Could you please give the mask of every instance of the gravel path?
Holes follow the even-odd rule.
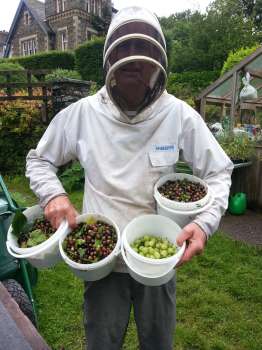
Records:
[[[262,245],[262,213],[249,210],[247,210],[245,214],[237,216],[238,215],[232,215],[228,213],[222,218],[219,229],[233,238],[253,245]]]

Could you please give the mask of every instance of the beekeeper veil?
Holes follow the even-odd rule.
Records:
[[[104,48],[104,69],[106,80],[106,86],[108,94],[115,105],[129,117],[135,116],[158,99],[165,89],[166,83],[166,78],[167,60],[165,39],[159,23],[157,17],[146,9],[139,7],[128,7],[121,10],[114,16],[108,31]]]

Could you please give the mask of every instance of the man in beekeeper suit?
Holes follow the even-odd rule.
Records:
[[[65,217],[74,228],[77,213],[55,173],[58,167],[74,159],[78,159],[85,171],[85,184],[83,206],[83,212],[99,212],[113,219],[122,230],[131,219],[142,214],[155,213],[155,205],[153,195],[153,186],[161,176],[173,172],[180,153],[185,161],[191,166],[195,175],[205,180],[212,189],[215,199],[211,207],[199,215],[183,229],[177,241],[180,245],[187,240],[187,247],[182,259],[181,264],[190,260],[193,256],[202,252],[207,239],[218,227],[220,219],[226,208],[231,180],[232,164],[206,126],[200,115],[184,102],[167,93],[165,89],[167,77],[167,60],[165,39],[157,18],[148,10],[138,7],[128,7],[118,12],[113,19],[107,35],[104,50],[104,68],[106,80],[105,86],[93,96],[84,98],[61,111],[52,121],[35,150],[30,151],[27,158],[27,175],[30,179],[31,187],[38,197],[47,217],[55,228]],[[89,350],[116,350],[121,349],[129,318],[131,306],[133,305],[141,350],[173,350],[173,337],[175,325],[175,279],[160,287],[149,287],[138,283],[127,274],[126,267],[119,258],[115,271],[106,278],[85,284],[85,327]]]

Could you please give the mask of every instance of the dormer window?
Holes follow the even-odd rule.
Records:
[[[28,11],[25,11],[24,14],[24,23],[25,25],[29,25],[30,23],[30,15]]]

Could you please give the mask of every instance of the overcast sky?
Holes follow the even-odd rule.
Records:
[[[162,0],[158,1],[148,0],[115,0],[113,1],[115,8],[120,9],[124,7],[134,5],[138,5],[146,7],[150,9],[154,12],[159,16],[167,16],[173,13],[180,12],[186,9],[189,9],[205,11],[206,8],[211,1],[212,0]],[[17,8],[20,0],[0,0],[0,30],[9,30]],[[45,0],[40,0],[43,2]]]

